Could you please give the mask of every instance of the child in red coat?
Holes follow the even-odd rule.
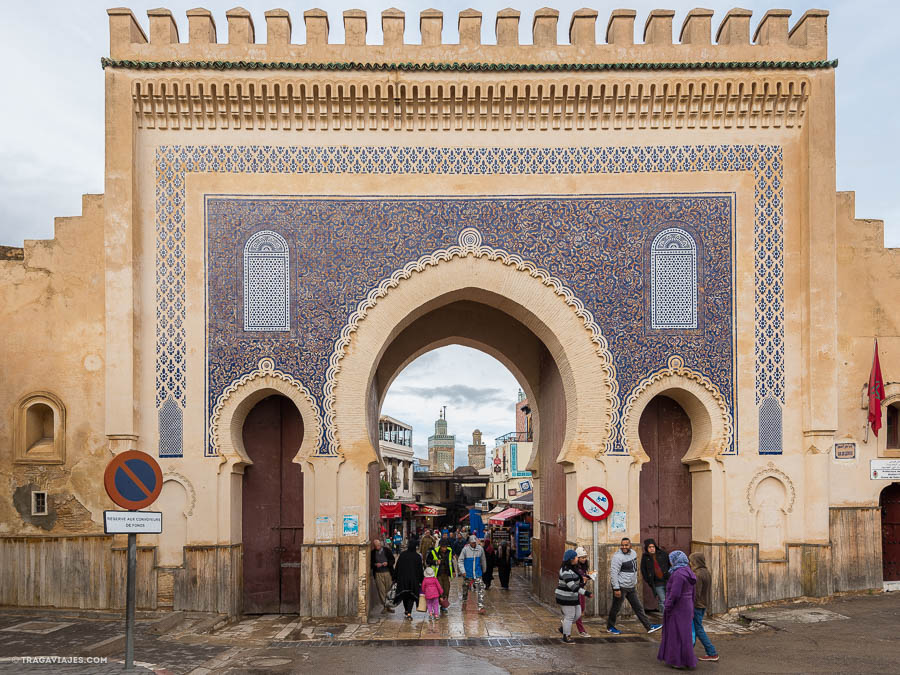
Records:
[[[425,576],[421,588],[421,592],[425,595],[427,606],[427,611],[431,619],[435,619],[439,618],[440,609],[439,600],[443,592],[441,584],[435,577],[435,573],[433,568],[429,567],[424,572]]]

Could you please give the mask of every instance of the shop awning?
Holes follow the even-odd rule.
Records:
[[[524,513],[523,511],[515,508],[509,508],[489,518],[489,523],[498,525],[502,524],[507,520],[515,517]]]
[[[420,505],[420,514],[427,516],[442,516],[446,515],[446,508],[438,506],[428,505]]]
[[[380,517],[383,519],[392,519],[401,517],[401,503],[397,501],[382,501],[380,504]]]
[[[410,511],[415,512],[419,510],[419,505],[415,503],[404,502],[403,505],[407,507]]]

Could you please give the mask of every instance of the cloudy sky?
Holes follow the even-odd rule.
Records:
[[[82,194],[103,191],[103,74],[98,60],[109,53],[106,8],[116,3],[93,0],[31,0],[27,2],[4,2],[0,33],[0,52],[6,93],[0,114],[0,245],[21,245],[23,240],[53,237],[53,217],[80,214]],[[768,7],[791,7],[796,21],[809,6],[829,9],[829,56],[841,60],[837,72],[837,189],[857,191],[857,217],[884,219],[886,245],[900,247],[900,205],[897,160],[900,155],[900,90],[896,68],[900,58],[900,3],[895,0],[809,0],[809,4],[745,1],[739,4],[755,12],[750,31]],[[481,427],[487,439],[513,429],[512,407],[518,387],[514,379],[498,362],[475,351],[454,347],[427,354],[409,366],[393,385],[384,411],[415,424],[417,442],[425,443],[440,405],[447,405],[450,428],[460,436],[458,456],[464,456],[472,428]],[[341,11],[357,7],[369,12],[368,42],[381,43],[380,12],[392,4],[407,13],[406,42],[418,42],[418,12],[432,6],[445,12],[443,40],[457,42],[457,12],[472,5],[484,12],[483,43],[492,42],[495,11],[511,5],[522,11],[520,42],[530,43],[531,16],[536,8],[548,5],[560,10],[559,42],[566,42],[571,12],[585,5],[599,8],[598,37],[602,42],[609,6],[623,6],[636,8],[638,41],[648,11],[660,6],[676,9],[676,34],[686,12],[699,1],[634,1],[611,4],[598,2],[490,0],[399,2],[389,0],[378,2],[318,2],[329,11],[332,42],[343,42]],[[182,40],[187,34],[186,10],[201,4],[213,10],[221,41],[227,40],[226,3],[155,0],[140,2],[126,0],[147,32],[146,10],[164,5],[174,12]],[[265,42],[264,11],[278,5],[278,0],[247,0],[241,4],[254,14],[258,42]],[[315,3],[285,3],[293,17],[293,42],[305,41],[302,13]],[[702,3],[715,10],[714,28],[733,3]]]

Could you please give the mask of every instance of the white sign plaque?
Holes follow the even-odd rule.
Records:
[[[162,512],[132,511],[112,511],[106,510],[104,514],[104,530],[106,534],[162,534]]]
[[[873,480],[900,480],[900,459],[874,459],[870,461],[870,478]]]

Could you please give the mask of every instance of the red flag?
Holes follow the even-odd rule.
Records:
[[[877,340],[875,340],[875,347],[874,358],[868,385],[869,406],[868,411],[868,421],[876,437],[882,425],[882,416],[881,403],[885,397],[885,393],[879,359]]]

